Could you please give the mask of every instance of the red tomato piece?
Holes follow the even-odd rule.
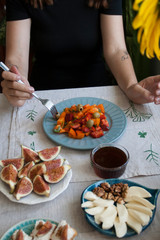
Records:
[[[72,121],[74,117],[73,118],[73,113],[67,113],[65,117],[65,122],[67,122]]]
[[[80,125],[81,127],[80,123],[73,123],[75,124],[71,125],[71,128],[75,129],[79,129]]]
[[[103,114],[100,115],[100,120],[105,119],[106,119],[106,116]]]
[[[94,138],[99,138],[103,136],[104,134],[102,129],[100,130],[97,131],[97,130],[90,133],[90,135]]]
[[[104,131],[110,130],[109,129],[109,124],[107,120],[106,119],[102,119],[101,124],[100,125],[103,130]]]
[[[82,132],[86,133],[90,132],[90,129],[84,125],[82,125]]]
[[[96,126],[95,130],[98,131],[103,129],[99,126]]]

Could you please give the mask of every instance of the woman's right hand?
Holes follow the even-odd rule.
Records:
[[[2,73],[2,78],[5,79],[1,82],[2,90],[3,94],[4,94],[10,103],[12,105],[18,107],[24,105],[25,101],[32,98],[32,93],[34,92],[34,88],[30,86],[29,82],[28,81],[25,77],[21,76],[16,67],[14,66],[13,66],[10,68],[10,72],[4,71]],[[18,82],[16,81],[21,80],[24,84]]]

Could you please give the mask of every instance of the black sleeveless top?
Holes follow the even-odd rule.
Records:
[[[50,89],[54,89],[84,87],[110,85],[110,80],[108,76],[108,72],[104,63],[102,49],[102,42],[100,28],[100,14],[118,15],[122,15],[122,0],[109,0],[109,9],[96,9],[88,7],[84,0],[55,0],[53,6],[44,6],[43,10],[34,8],[28,4],[23,0],[6,0],[6,13],[7,21],[19,20],[31,18],[32,22],[31,29],[31,46],[33,47],[35,55],[33,67],[30,80],[31,85],[37,90]]]

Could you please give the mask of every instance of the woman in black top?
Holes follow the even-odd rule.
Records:
[[[54,5],[52,0],[6,0],[7,13],[6,56],[6,63],[11,69],[12,73],[3,72],[2,76],[5,80],[2,83],[3,92],[11,104],[15,106],[20,106],[24,104],[25,100],[31,97],[30,93],[34,91],[33,86],[36,90],[84,87],[110,85],[111,83],[104,61],[104,58],[121,88],[131,100],[137,103],[154,102],[158,104],[159,77],[147,78],[138,84],[133,68],[131,60],[127,52],[124,37],[122,17],[122,0],[54,0]],[[29,83],[27,79],[28,77],[28,61],[30,44],[34,51],[35,59]],[[15,81],[21,78],[26,85],[22,85]]]

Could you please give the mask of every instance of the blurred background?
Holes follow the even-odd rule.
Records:
[[[137,77],[138,81],[148,76],[159,74],[160,74],[160,62],[157,58],[149,59],[145,56],[141,55],[139,45],[137,41],[137,31],[135,31],[132,27],[132,22],[136,14],[136,13],[133,9],[133,4],[134,0],[123,0],[123,13],[125,35],[128,51],[132,59],[134,67]],[[5,57],[5,29],[6,25],[5,10],[5,0],[0,0],[0,61],[4,61]],[[113,84],[117,84],[116,83],[112,75],[111,75],[113,79]],[[32,53],[31,55],[31,61],[30,68],[32,64]],[[0,72],[0,81],[2,80],[1,75],[1,69]],[[1,92],[1,87],[0,90]]]

